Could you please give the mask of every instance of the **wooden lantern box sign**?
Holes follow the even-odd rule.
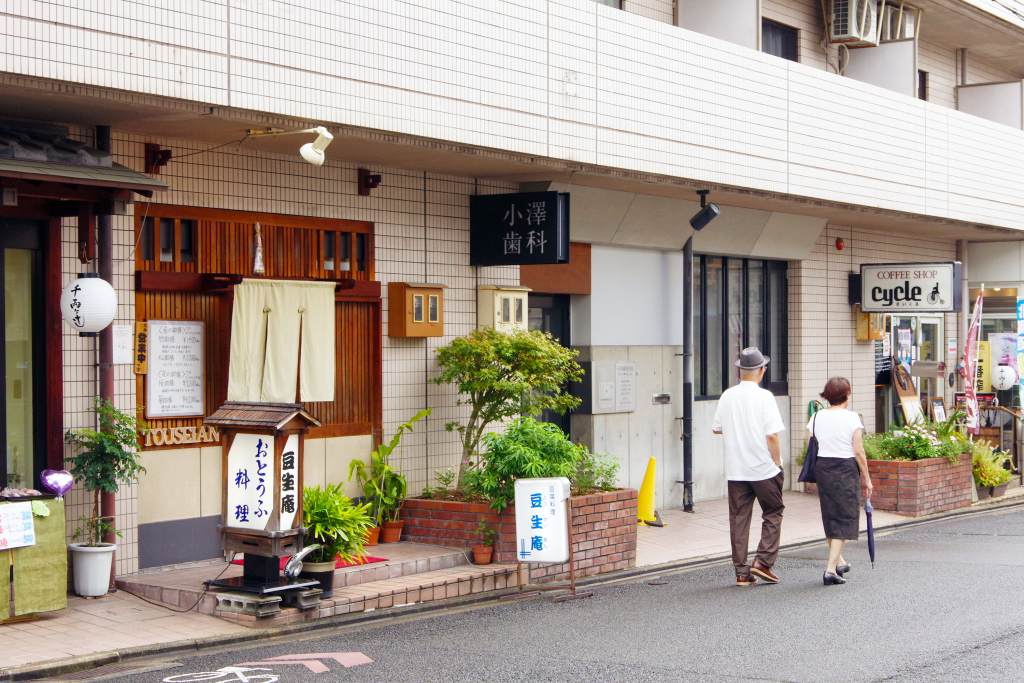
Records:
[[[279,571],[280,558],[294,554],[302,548],[303,499],[302,494],[304,438],[309,428],[320,426],[320,422],[302,409],[301,404],[233,402],[229,401],[204,421],[206,426],[217,427],[222,435],[223,458],[222,462],[223,508],[220,529],[224,551],[244,553],[244,576],[215,581],[215,585],[263,593],[317,583],[306,581],[283,581]]]

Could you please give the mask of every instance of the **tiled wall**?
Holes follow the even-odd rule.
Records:
[[[426,137],[506,151],[901,211],[1024,229],[1024,188],[1009,180],[1024,171],[1024,133],[825,72],[817,66],[791,63],[642,16],[584,0],[510,0],[480,4],[403,2],[387,6],[367,0],[297,5],[274,1],[231,7],[212,2],[193,3],[192,15],[155,0],[65,11],[59,4],[15,3],[0,20],[0,71],[184,99],[203,103]],[[813,23],[812,7],[792,0],[790,4],[772,3],[769,11]]]
[[[385,437],[389,439],[397,426],[425,407],[435,408],[426,424],[420,423],[397,455],[415,493],[431,479],[434,471],[456,466],[461,452],[456,434],[445,431],[444,423],[467,415],[456,405],[452,388],[427,384],[436,373],[433,350],[476,328],[476,285],[481,284],[519,284],[517,267],[474,268],[468,265],[468,206],[470,194],[516,191],[517,185],[370,166],[385,179],[369,198],[356,194],[356,165],[328,161],[322,168],[313,167],[299,157],[228,148],[205,152],[212,145],[124,134],[113,131],[113,151],[117,162],[142,171],[143,142],[157,142],[175,155],[159,177],[173,189],[156,195],[154,201],[182,205],[373,221],[375,225],[377,279],[383,283],[386,336],[387,281],[442,282],[449,286],[445,293],[445,337],[424,339],[383,339],[383,400]],[[92,341],[65,331],[65,429],[92,425],[88,408],[97,391]],[[133,218],[114,218],[116,287],[119,295],[118,325],[134,322]],[[122,530],[117,571],[121,574],[135,571],[137,511],[134,487],[125,487],[119,495],[117,527]],[[131,366],[117,366],[117,406],[126,411],[140,403]],[[77,231],[70,222],[64,232],[64,278],[67,283],[81,268],[77,260]],[[69,496],[69,520],[88,513],[86,493],[77,490]],[[79,139],[90,140],[91,130],[72,130]],[[146,211],[144,200],[134,204],[134,211]],[[77,525],[69,521],[69,533]]]
[[[830,224],[820,237],[809,259],[789,264],[790,335],[789,340],[789,394],[792,399],[792,446],[794,454],[801,449],[807,436],[808,403],[819,396],[827,380],[833,376],[843,376],[850,380],[853,390],[851,409],[863,416],[866,431],[875,432],[874,342],[855,340],[856,315],[854,307],[848,303],[848,273],[858,272],[861,263],[934,262],[957,260],[955,241],[896,235]],[[945,338],[959,337],[957,314],[949,313],[945,315]],[[953,359],[945,356],[946,343],[943,339],[939,357],[949,365]],[[943,383],[947,406],[952,396],[949,386]],[[844,250],[836,249],[836,238],[844,239]]]
[[[672,24],[674,21],[674,0],[623,0],[622,7],[624,11],[646,17],[664,23]]]

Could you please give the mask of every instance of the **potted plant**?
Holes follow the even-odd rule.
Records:
[[[94,409],[99,421],[99,431],[88,429],[70,430],[64,439],[77,450],[77,454],[68,457],[69,471],[85,490],[93,494],[93,504],[91,517],[81,516],[73,538],[85,537],[85,541],[68,544],[72,555],[75,593],[84,597],[98,597],[106,594],[109,587],[115,544],[103,542],[103,538],[112,532],[121,536],[107,520],[100,516],[100,498],[102,493],[117,493],[120,484],[132,484],[145,469],[137,462],[137,438],[149,431],[148,426],[134,417],[118,410],[108,401],[103,401],[97,397],[94,401]]]
[[[330,598],[333,594],[333,580],[337,561],[354,562],[363,556],[363,547],[366,533],[373,523],[370,513],[371,504],[353,505],[351,499],[344,495],[341,484],[331,484],[324,487],[305,487],[303,495],[303,524],[307,529],[306,541],[321,546],[303,558],[301,576],[317,580],[322,590],[321,599]]]
[[[496,531],[487,524],[487,519],[485,516],[475,531],[480,538],[480,543],[472,546],[472,550],[474,557],[474,564],[481,565],[485,565],[490,564],[493,552],[493,546],[498,535]]]
[[[1007,459],[1003,453],[994,451],[988,444],[982,441],[975,441],[973,449],[973,474],[979,500],[1003,495],[1009,481],[1012,477],[1011,471],[1006,468]]]
[[[390,457],[399,444],[404,433],[413,431],[412,424],[420,419],[429,415],[432,409],[426,409],[415,414],[408,422],[399,426],[390,443],[379,445],[370,455],[369,467],[362,460],[353,460],[350,465],[349,480],[355,476],[367,499],[373,507],[371,515],[375,528],[370,528],[370,533],[380,534],[383,526],[383,542],[399,542],[404,521],[399,520],[399,511],[407,495],[407,482],[398,469],[390,463]],[[371,542],[367,540],[366,545],[377,545],[375,536]]]

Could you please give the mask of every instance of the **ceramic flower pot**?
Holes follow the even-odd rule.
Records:
[[[375,526],[367,530],[364,542],[364,546],[374,546],[378,545],[378,541],[381,531],[381,527]]]
[[[978,501],[983,500],[989,498],[992,494],[992,487],[988,487],[976,486]]]
[[[474,559],[474,564],[479,565],[485,565],[490,564],[493,552],[493,546],[489,545],[474,545],[472,548]]]
[[[327,562],[303,562],[300,577],[317,581],[322,592],[321,599],[331,598],[333,595],[333,585],[336,563],[334,560]]]
[[[77,595],[84,597],[97,597],[106,595],[109,588],[113,556],[115,545],[103,543],[95,547],[90,547],[83,543],[73,543],[68,545],[72,555],[74,589]]]
[[[1004,483],[997,486],[992,489],[992,497],[998,497],[1004,495],[1006,490],[1008,486],[1008,482],[1004,482]]]
[[[402,530],[405,522],[404,521],[392,522],[383,522],[382,543],[399,543]]]

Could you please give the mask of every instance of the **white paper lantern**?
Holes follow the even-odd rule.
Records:
[[[1017,374],[1012,367],[1005,365],[1000,365],[995,368],[991,377],[991,385],[997,390],[1007,390],[1013,388],[1017,380]]]
[[[83,336],[93,336],[108,326],[115,318],[117,307],[117,297],[114,288],[106,281],[93,274],[83,274],[79,278],[67,284],[63,289],[60,301],[62,316],[69,326]]]

